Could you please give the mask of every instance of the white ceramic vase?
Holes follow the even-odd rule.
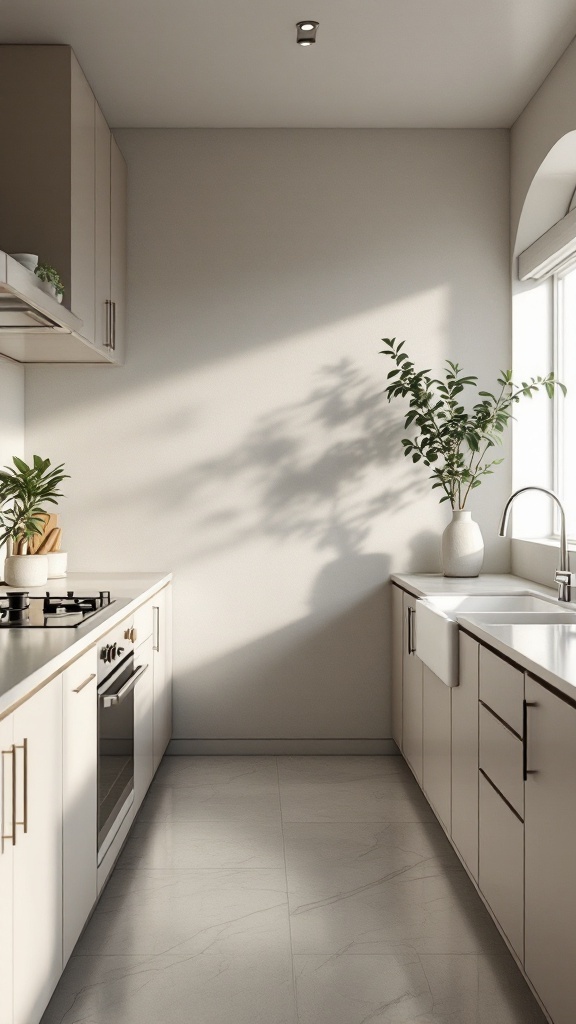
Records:
[[[48,574],[48,557],[44,555],[11,555],[5,558],[4,569],[4,582],[11,587],[24,588],[40,586],[47,582]]]
[[[464,510],[453,510],[452,519],[442,534],[442,565],[444,577],[475,577],[479,575],[482,566],[484,554],[484,545],[482,535],[478,524],[472,520],[470,511]]]

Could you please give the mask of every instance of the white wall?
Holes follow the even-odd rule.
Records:
[[[304,130],[132,130],[117,133],[129,170],[129,348],[126,368],[33,368],[27,372],[28,444],[65,463],[71,475],[62,517],[72,568],[175,570],[175,737],[221,741],[186,748],[198,750],[256,749],[377,750],[389,735],[389,574],[395,570],[438,571],[438,537],[450,515],[431,493],[424,470],[407,463],[400,453],[401,411],[381,396],[389,366],[379,352],[382,336],[403,336],[419,362],[436,368],[449,356],[491,384],[498,368],[509,366],[508,132],[498,131]],[[508,544],[496,538],[498,517],[511,483],[507,463],[476,492],[473,508],[487,541],[486,570],[508,569]],[[366,744],[338,745],[338,738],[367,740]],[[293,739],[319,741],[306,746],[279,742]],[[254,740],[276,739],[271,749]]]
[[[24,453],[24,367],[0,355],[0,467],[7,465],[12,465],[12,455],[23,457]]]

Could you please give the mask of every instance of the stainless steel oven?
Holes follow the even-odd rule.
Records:
[[[134,631],[123,623],[116,631],[106,636],[99,649],[98,670],[98,864],[100,864],[116,835],[134,799],[134,691],[139,679],[147,669],[147,665],[136,665],[134,651]]]

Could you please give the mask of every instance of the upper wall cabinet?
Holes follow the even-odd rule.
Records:
[[[64,357],[47,330],[32,343],[22,344],[20,356],[13,343],[8,351],[2,340],[10,336],[0,328],[0,351],[26,362],[121,362],[125,315],[126,247],[126,168],[121,155],[71,48],[59,45],[1,45],[0,50],[0,121],[4,155],[0,165],[0,248],[8,252],[33,252],[58,270],[65,286],[64,304],[82,321],[83,327],[72,334],[78,344],[69,344]]]

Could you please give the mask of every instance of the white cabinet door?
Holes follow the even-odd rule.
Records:
[[[495,917],[521,962],[524,956],[524,826],[522,821],[506,803],[485,776],[480,773],[479,784],[479,886]]]
[[[74,313],[83,321],[82,333],[90,342],[94,342],[95,332],[95,98],[73,54],[71,60],[71,92],[70,96],[71,122],[70,217],[70,262],[71,270],[70,293],[64,300],[68,304],[68,299]]]
[[[153,630],[154,698],[154,771],[157,769],[172,735],[172,649],[171,626],[171,587],[167,587],[154,596],[152,601],[154,632]]]
[[[403,591],[397,586],[392,584],[392,670],[391,689],[392,713],[392,736],[398,746],[402,751],[402,675],[403,653]]]
[[[78,659],[63,672],[63,963],[66,963],[97,900],[97,653],[95,648]]]
[[[423,789],[426,796],[444,827],[449,833],[451,822],[451,711],[452,687],[446,686],[440,678],[425,666],[423,666],[423,731],[422,754]]]
[[[573,1024],[576,1017],[576,889],[574,878],[576,839],[576,708],[527,676],[526,681],[527,719],[527,768],[529,772],[525,786],[525,873],[526,895],[525,930],[525,970],[555,1024]]]
[[[479,712],[478,697],[479,683],[478,674],[479,644],[465,633],[459,632],[459,685],[452,690],[452,749],[451,753],[452,769],[452,809],[451,832],[452,840],[473,878],[478,881],[478,718]]]
[[[415,615],[415,598],[405,593],[404,597],[403,632],[404,637],[403,650],[403,689],[402,714],[403,753],[419,783],[422,784],[422,736],[423,664],[415,653],[414,621]]]
[[[137,680],[134,693],[134,812],[138,810],[153,778],[154,746],[154,723],[153,656],[152,636],[138,647],[135,653],[136,669],[146,666],[146,671]]]
[[[13,945],[12,936],[13,902],[13,863],[14,849],[13,845],[14,825],[13,796],[13,716],[0,721],[0,749],[1,753],[0,774],[0,945],[0,1024],[12,1024],[13,1016],[13,999],[12,994],[13,972]]]
[[[97,103],[95,109],[95,340],[95,344],[108,350],[111,344],[110,331],[111,324],[110,311],[111,255],[110,235],[111,213],[110,181],[111,137],[110,130]]]
[[[124,361],[124,355],[126,328],[127,284],[127,174],[125,161],[113,137],[111,137],[111,175],[110,179],[111,195],[111,225],[110,229],[111,251],[111,286],[110,296],[112,303],[112,318],[113,358],[120,363]]]
[[[14,906],[13,923],[14,969],[14,1024],[37,1024],[59,979],[62,968],[62,676],[57,676],[13,713],[13,738],[16,749],[16,845],[14,849]]]

